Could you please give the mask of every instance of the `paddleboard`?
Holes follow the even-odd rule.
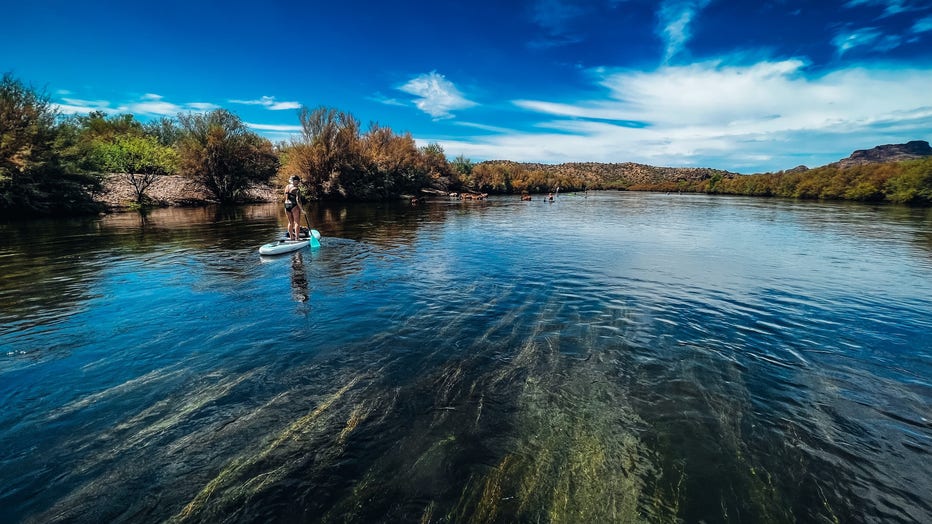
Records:
[[[313,248],[320,247],[319,239],[321,235],[317,230],[311,230],[311,234],[309,238],[296,241],[286,240],[281,240],[263,245],[259,249],[260,255],[275,255],[287,253],[301,249],[309,246]]]

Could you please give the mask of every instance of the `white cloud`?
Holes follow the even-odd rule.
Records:
[[[116,105],[112,105],[110,101],[104,100],[88,100],[66,97],[61,98],[62,103],[56,104],[57,109],[63,114],[69,115],[78,114],[87,114],[93,111],[99,111],[109,114],[132,114],[140,116],[173,116],[184,111],[204,112],[220,108],[215,104],[203,102],[193,102],[178,104],[165,101],[163,96],[157,94],[147,93],[135,100]]]
[[[298,125],[282,125],[268,124],[246,123],[248,127],[261,131],[269,131],[287,133],[298,133],[302,131],[302,126]]]
[[[252,100],[235,99],[227,100],[231,103],[247,105],[264,105],[267,103],[273,103],[272,97],[265,97],[265,96],[260,99]]]
[[[174,115],[183,111],[182,107],[176,104],[164,101],[162,95],[153,94],[149,93],[142,96],[140,101],[131,102],[125,106],[125,112],[136,114],[162,116]]]
[[[299,102],[288,101],[284,102],[277,102],[268,107],[268,109],[273,110],[283,110],[298,109],[302,107],[302,106]]]
[[[185,103],[184,107],[193,111],[198,112],[206,112],[215,110],[221,107],[212,103],[199,102]]]
[[[417,76],[398,88],[400,90],[416,97],[414,103],[418,108],[436,119],[453,118],[451,111],[472,107],[478,104],[465,98],[459,91],[454,84],[437,72],[433,72]]]
[[[229,100],[230,103],[249,105],[260,105],[265,107],[270,110],[281,110],[298,109],[302,107],[301,103],[293,101],[286,101],[282,102],[276,101],[274,96],[263,96],[259,99],[250,100],[234,99]]]
[[[536,130],[480,136],[460,141],[437,140],[449,154],[543,162],[592,161],[616,162],[632,161],[658,165],[706,166],[748,172],[788,169],[804,162],[812,167],[839,159],[855,149],[915,139],[927,139],[932,125],[932,105],[925,94],[932,79],[932,69],[900,69],[856,67],[807,77],[803,60],[784,60],[737,66],[711,62],[646,71],[603,72],[597,81],[609,91],[606,99],[568,103],[528,100],[515,101],[516,106],[542,116]]]
[[[191,102],[180,104],[165,101],[163,96],[156,94],[147,93],[141,97],[140,101],[136,101],[128,103],[118,108],[118,111],[122,113],[132,113],[137,115],[154,116],[173,116],[183,112],[205,112],[220,108],[213,103],[199,102]]]
[[[697,13],[708,5],[710,0],[667,0],[662,3],[658,12],[659,24],[658,31],[664,42],[665,49],[663,63],[669,63],[674,57],[682,52],[691,37],[691,24]]]
[[[67,115],[82,114],[87,114],[93,111],[101,111],[108,114],[113,114],[119,111],[115,108],[110,107],[110,102],[105,100],[86,100],[71,98],[62,98],[62,103],[55,104],[57,109],[61,114]],[[70,92],[65,93],[70,94]]]

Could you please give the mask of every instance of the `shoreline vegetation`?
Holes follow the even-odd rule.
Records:
[[[372,122],[364,132],[355,116],[330,107],[302,108],[297,112],[302,131],[289,141],[275,143],[251,131],[237,115],[224,109],[141,122],[130,114],[109,115],[102,112],[69,116],[60,115],[48,96],[5,72],[0,83],[0,217],[14,218],[47,215],[77,215],[156,206],[220,204],[277,200],[286,180],[295,174],[302,179],[304,194],[313,200],[384,200],[456,193],[470,195],[501,194],[523,195],[556,191],[615,190],[682,192],[932,205],[932,149],[926,141],[918,140],[857,151],[845,160],[813,169],[802,166],[782,172],[745,175],[716,169],[659,167],[633,163],[603,163],[583,162],[554,165],[496,160],[475,163],[461,155],[450,161],[438,143],[418,147],[412,135]]]

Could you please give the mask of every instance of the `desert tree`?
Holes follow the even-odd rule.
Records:
[[[224,109],[218,109],[207,113],[195,113],[181,114],[178,118],[182,131],[178,144],[181,172],[202,184],[220,203],[233,203],[253,182],[268,182],[277,171],[280,163],[270,141],[250,131],[238,116]]]
[[[153,137],[163,146],[174,146],[178,142],[182,135],[182,130],[179,126],[176,120],[168,117],[160,117],[160,118],[149,121],[142,125],[145,135]]]
[[[99,143],[97,155],[103,168],[109,172],[116,173],[134,188],[135,204],[143,205],[146,190],[161,177],[175,172],[179,163],[178,154],[173,148],[162,145],[156,138],[150,136],[128,135],[119,135],[107,141]]]
[[[5,73],[0,81],[0,215],[41,214],[56,212],[77,213],[96,211],[90,192],[99,186],[99,180],[92,175],[65,169],[59,153],[59,128],[56,122],[59,115],[56,107],[45,93],[26,85],[9,73]]]

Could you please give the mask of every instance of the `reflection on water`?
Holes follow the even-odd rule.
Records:
[[[559,196],[554,204],[503,199],[467,203],[442,201],[422,205],[343,205],[310,208],[312,224],[325,235],[320,249],[259,258],[255,248],[285,231],[278,206],[193,210],[159,210],[146,217],[127,213],[94,220],[3,225],[0,348],[0,521],[356,521],[485,522],[768,521],[925,522],[931,519],[932,384],[932,262],[927,242],[931,216],[926,210],[703,196],[601,193]]]
[[[291,254],[292,263],[291,268],[292,298],[298,302],[305,302],[309,299],[308,282],[303,259],[303,254],[299,251]]]

